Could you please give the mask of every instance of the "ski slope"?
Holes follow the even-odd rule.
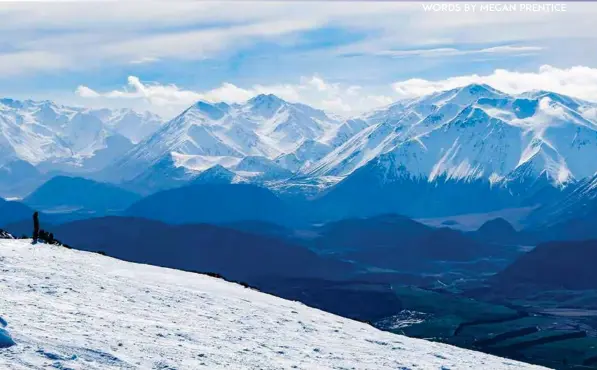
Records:
[[[540,369],[534,366],[445,345],[382,332],[366,324],[353,321],[207,276],[151,266],[130,263],[95,254],[46,245],[32,246],[28,240],[0,240],[0,298],[0,315],[7,324],[6,329],[17,344],[9,348],[0,349],[0,368],[7,369],[276,369]]]

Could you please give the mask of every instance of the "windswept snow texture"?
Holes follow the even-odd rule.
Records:
[[[22,240],[1,240],[0,245],[0,261],[3,271],[0,287],[0,310],[17,345],[1,350],[0,369],[56,368],[63,369],[384,369],[539,369],[538,367],[484,354],[380,331],[368,325],[343,318],[207,276],[144,265],[132,264],[96,254],[70,250],[55,246],[33,246]]]

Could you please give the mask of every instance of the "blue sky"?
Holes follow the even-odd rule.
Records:
[[[597,101],[597,70],[596,27],[597,3],[568,3],[564,13],[493,12],[459,13],[425,12],[420,3],[376,2],[191,2],[141,1],[99,2],[0,2],[0,95],[19,98],[52,99],[62,103],[96,106],[128,106],[169,115],[198,99],[240,101],[258,93],[274,93],[288,100],[297,100],[348,116],[405,97],[414,96],[469,82],[487,82],[513,92],[536,88],[546,88]]]

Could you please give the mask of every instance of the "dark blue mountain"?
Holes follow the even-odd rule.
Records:
[[[221,224],[221,226],[254,234],[275,237],[288,240],[296,239],[295,230],[276,224],[268,222],[247,220],[248,221],[240,221]]]
[[[525,172],[512,174],[508,181],[494,184],[488,179],[480,178],[469,178],[455,179],[443,174],[430,181],[427,176],[416,176],[408,172],[400,160],[390,153],[379,156],[356,170],[315,200],[316,209],[326,220],[356,217],[368,217],[388,213],[402,214],[415,218],[441,217],[461,214],[482,213],[516,207],[533,206],[552,202],[566,194],[560,188],[554,187],[551,180],[544,176],[534,177]]]
[[[572,218],[563,220],[552,224],[544,225],[524,230],[523,234],[527,240],[535,242],[556,241],[578,241],[592,239],[597,239],[597,210],[588,212]]]
[[[576,240],[597,239],[597,203],[597,175],[590,178],[585,179],[568,187],[564,192],[564,196],[535,209],[531,215],[525,220],[526,224],[525,233],[540,241],[559,240]]]
[[[511,207],[520,203],[505,189],[493,187],[487,180],[456,181],[445,178],[439,178],[430,183],[426,178],[411,177],[407,175],[401,176],[387,177],[384,169],[372,162],[358,169],[315,201],[316,206],[320,213],[329,219],[337,219],[353,217],[368,217],[388,213],[396,213],[406,215],[410,217],[434,217],[483,212]]]
[[[418,236],[408,235],[403,239],[398,233],[393,239],[383,244],[369,245],[368,247],[342,253],[348,260],[357,261],[362,264],[382,268],[415,272],[432,271],[440,271],[444,272],[451,267],[443,267],[436,265],[439,261],[450,262],[465,262],[483,258],[492,257],[497,254],[485,245],[470,238],[460,232],[447,228],[431,229]]]
[[[509,222],[502,218],[496,218],[486,222],[476,231],[470,233],[468,234],[479,240],[496,243],[515,243],[522,238],[521,236],[517,231]]]
[[[204,184],[231,184],[236,176],[236,174],[229,170],[218,164],[202,172],[198,175],[192,180],[191,179],[191,184],[195,185]]]
[[[284,225],[295,225],[304,222],[299,214],[289,205],[265,188],[246,184],[196,184],[168,190],[151,195],[132,205],[125,213],[130,216],[149,218],[173,224],[194,223],[205,223],[220,224],[232,222],[249,220],[276,223]]]
[[[423,237],[431,232],[434,229],[404,216],[389,214],[368,218],[354,218],[337,221],[314,227],[310,229],[312,235],[310,245],[315,249],[331,251],[348,250],[360,250],[386,246],[396,245],[402,243],[410,243]]]
[[[92,215],[102,215],[108,213],[122,211],[139,199],[139,195],[122,189],[116,186],[78,177],[56,176],[45,183],[24,199],[24,202],[31,207],[41,211],[50,211],[54,212],[61,211],[65,213],[73,212],[84,213]]]
[[[498,271],[506,261],[510,261],[518,256],[519,252],[517,248],[491,244],[476,239],[462,232],[448,228],[433,228],[403,216],[389,214],[368,218],[343,220],[304,230],[294,236],[296,242],[323,253],[336,256],[342,259],[349,260],[364,268],[372,267],[418,274],[428,272],[447,273],[457,269],[473,272],[484,269],[494,272]]]
[[[121,184],[127,189],[146,196],[157,192],[186,185],[194,176],[192,172],[183,167],[178,166],[170,155],[150,165],[133,178]],[[110,171],[106,170],[102,175]]]
[[[274,238],[256,235],[223,227],[205,224],[169,225],[161,222],[138,218],[105,217],[77,221],[56,226],[51,230],[60,241],[78,249],[100,252],[124,260],[186,270],[219,273],[229,278],[246,280],[263,276],[336,278],[345,276],[353,270],[349,264],[321,257],[305,248],[296,246]]]
[[[0,226],[5,226],[12,223],[24,220],[29,220],[31,223],[32,216],[34,211],[26,205],[22,203],[14,201],[7,201],[1,198],[0,199]]]
[[[21,160],[14,160],[0,165],[0,196],[11,197],[20,197],[26,195],[32,191],[46,180],[47,176],[39,172],[37,168],[25,161]]]
[[[578,290],[597,290],[597,270],[594,265],[597,258],[597,240],[589,240],[587,241],[569,241],[551,242],[538,245],[535,249],[521,257],[492,279],[492,283],[496,289],[509,292],[531,292],[535,293],[539,290],[559,290],[563,289]]]

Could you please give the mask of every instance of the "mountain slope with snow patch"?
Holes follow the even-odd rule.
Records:
[[[541,369],[539,367],[437,343],[382,332],[366,324],[346,319],[221,280],[207,276],[121,261],[96,254],[45,245],[34,246],[23,240],[0,240],[0,258],[3,268],[3,282],[0,286],[0,312],[16,345],[1,351],[0,366],[5,369],[38,369],[47,367],[81,369],[145,369],[149,368],[212,369],[343,369],[395,369],[399,368],[438,369]]]

